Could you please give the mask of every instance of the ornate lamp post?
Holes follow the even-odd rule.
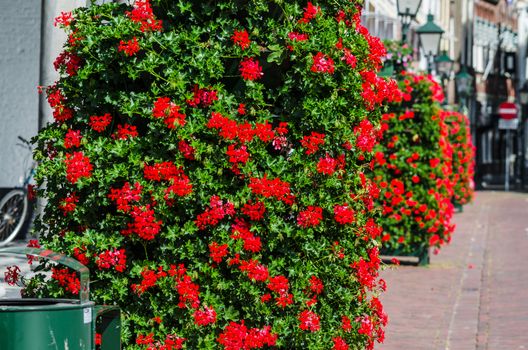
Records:
[[[405,43],[406,41],[409,28],[412,21],[416,16],[421,4],[421,0],[397,0],[397,7],[398,15],[400,16],[402,24],[402,42]]]
[[[455,78],[456,82],[456,89],[461,101],[461,109],[465,109],[467,107],[466,104],[467,99],[470,95],[472,91],[472,82],[473,78],[468,72],[465,65],[461,65],[460,71],[456,74]]]
[[[443,100],[447,103],[447,84],[449,81],[452,73],[454,61],[448,56],[446,51],[444,50],[441,55],[437,56],[435,59],[436,66],[436,70],[440,76],[442,85],[446,99]]]
[[[440,41],[444,30],[435,23],[434,22],[434,17],[431,13],[427,17],[427,22],[423,26],[419,27],[416,31],[419,36],[420,41],[420,45],[427,59],[428,63],[428,72],[431,73],[432,71],[432,63],[433,57],[437,56],[439,51]]]

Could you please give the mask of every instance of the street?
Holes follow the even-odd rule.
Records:
[[[528,270],[525,265],[528,255],[528,195],[509,192],[477,192],[474,203],[466,206],[463,213],[455,214],[456,229],[451,244],[443,248],[438,255],[433,255],[429,267],[400,266],[384,271],[382,275],[387,281],[388,290],[382,298],[389,317],[385,344],[376,347],[381,350],[421,349],[478,350],[495,350],[528,349],[528,299],[526,295],[528,287]]]

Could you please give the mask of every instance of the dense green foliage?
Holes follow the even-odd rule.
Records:
[[[398,75],[400,87],[404,94],[404,102],[391,105],[389,114],[384,115],[385,130],[383,140],[376,148],[376,154],[373,163],[375,180],[381,189],[380,203],[383,207],[383,216],[379,222],[384,230],[383,242],[386,253],[400,255],[414,255],[430,246],[437,247],[449,241],[455,225],[451,224],[453,210],[451,199],[453,194],[452,167],[452,147],[448,139],[448,131],[440,106],[443,96],[441,87],[430,77],[403,72]]]
[[[38,225],[43,246],[74,256],[92,270],[91,298],[98,303],[116,303],[123,311],[123,340],[126,349],[249,349],[273,346],[284,349],[371,349],[375,340],[382,340],[386,317],[376,296],[385,284],[378,279],[379,260],[376,240],[382,231],[374,221],[377,187],[363,176],[379,136],[380,103],[401,97],[396,84],[376,77],[385,49],[360,23],[360,1],[320,1],[314,4],[303,1],[203,1],[143,0],[132,5],[111,3],[63,14],[56,20],[70,35],[64,51],[55,62],[62,78],[46,90],[56,120],[38,134],[39,192],[48,202]],[[76,277],[67,270],[53,270],[53,279],[44,286],[35,279],[28,287],[28,293],[51,293],[56,296],[78,293]]]

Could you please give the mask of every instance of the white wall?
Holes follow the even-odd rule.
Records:
[[[41,0],[33,0],[16,1],[10,0],[0,0],[0,159],[0,187],[11,187],[17,185],[19,178],[24,173],[24,160],[28,158],[28,151],[16,146],[18,134],[28,139],[36,134],[38,126],[38,99],[37,88],[39,77],[39,65],[41,14]]]

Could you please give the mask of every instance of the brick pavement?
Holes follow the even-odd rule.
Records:
[[[429,267],[401,266],[392,268],[381,273],[387,282],[388,290],[382,298],[389,317],[385,343],[377,346],[377,350],[448,350],[503,350],[528,349],[528,240],[528,194],[493,192],[477,192],[475,203],[465,206],[464,212],[455,215],[456,228],[451,244],[443,248],[439,255],[433,255]]]

